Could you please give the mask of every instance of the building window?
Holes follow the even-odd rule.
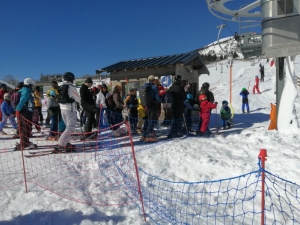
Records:
[[[295,0],[277,0],[277,15],[279,15],[292,14],[294,10],[294,3],[293,1]]]

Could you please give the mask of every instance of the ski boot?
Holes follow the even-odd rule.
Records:
[[[37,145],[31,142],[29,143],[31,144],[27,145],[20,147],[22,146],[18,143],[16,143],[16,145],[14,149],[14,151],[23,150],[37,149],[38,148]]]
[[[74,145],[72,145],[69,143],[68,142],[66,146],[59,146],[59,145],[54,147],[54,150],[51,152],[55,154],[57,153],[61,153],[66,152],[66,153],[75,152],[76,150],[76,146]]]

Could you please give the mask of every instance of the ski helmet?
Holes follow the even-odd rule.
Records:
[[[181,75],[176,75],[174,81],[179,84],[181,83]]]
[[[70,72],[66,72],[65,74],[64,72],[63,79],[64,81],[68,81],[74,83],[72,82],[76,79],[75,78],[74,74]]]
[[[228,101],[224,100],[223,102],[222,100],[222,105],[228,106],[226,105],[228,105]]]
[[[210,87],[209,83],[206,82],[202,84],[202,88],[207,89]]]
[[[192,100],[193,98],[194,97],[190,94],[187,94],[187,98],[188,100]]]
[[[199,100],[202,101],[207,99],[207,96],[204,94],[202,94],[199,96]]]
[[[31,78],[28,78],[24,79],[24,85],[31,85],[35,86],[35,82],[36,84],[35,80],[34,80]]]
[[[247,90],[244,86],[242,89],[242,91],[246,91]]]
[[[11,96],[9,93],[5,93],[4,96],[4,100],[10,100]]]

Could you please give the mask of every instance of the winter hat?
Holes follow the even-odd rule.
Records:
[[[6,84],[1,84],[1,88],[6,88]]]
[[[91,78],[87,78],[85,82],[86,83],[91,83],[92,85],[93,82]]]
[[[222,105],[228,106],[226,105],[228,105],[228,101],[224,100],[223,102],[222,100]]]
[[[199,96],[199,100],[202,101],[207,99],[207,96],[204,94],[202,94]]]
[[[190,94],[187,94],[187,98],[188,100],[192,100],[193,98],[194,97]]]
[[[244,86],[242,89],[242,91],[246,91],[247,90]]]

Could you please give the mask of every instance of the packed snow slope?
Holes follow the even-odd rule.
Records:
[[[220,131],[220,135],[211,137],[190,137],[157,144],[153,144],[149,147],[141,145],[135,147],[138,167],[150,174],[166,180],[189,182],[215,180],[241,175],[258,169],[257,160],[260,149],[267,149],[268,157],[266,164],[266,169],[274,174],[293,182],[299,183],[300,172],[299,155],[300,137],[299,133],[280,133],[275,130],[268,130],[269,123],[270,103],[275,103],[274,85],[275,73],[275,68],[271,68],[265,58],[253,65],[248,61],[235,61],[233,65],[232,103],[235,113],[233,120],[235,126],[229,130]],[[87,225],[98,224],[116,224],[120,225],[131,224],[135,225],[146,224],[154,224],[150,219],[144,222],[142,214],[134,204],[118,207],[99,207],[78,203],[65,199],[39,187],[30,184],[29,193],[25,193],[23,185],[0,191],[0,225],[20,224],[24,225],[69,224]],[[214,93],[216,101],[220,103],[224,100],[229,101],[229,69],[226,65],[226,61],[220,63],[208,65],[210,76],[204,75],[200,76],[200,83],[209,82],[211,91]],[[252,94],[255,75],[259,75],[259,63],[265,66],[265,82],[260,84],[261,94]],[[241,98],[239,94],[243,87],[249,88],[250,114],[241,114]],[[221,127],[221,121],[219,115],[220,106],[218,106],[217,113],[213,112],[210,126],[213,131],[216,126]],[[296,57],[296,75],[300,74],[300,57]],[[300,105],[298,97],[295,104],[299,119]],[[223,65],[223,73],[220,72]]]

